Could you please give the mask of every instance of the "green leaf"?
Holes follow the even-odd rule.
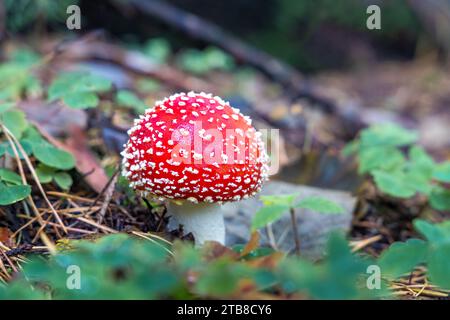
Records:
[[[342,213],[344,210],[341,206],[332,201],[319,197],[315,196],[311,196],[303,199],[295,206],[298,208],[302,208],[307,209],[321,213],[336,214]]]
[[[434,170],[432,175],[434,179],[435,179],[440,182],[446,183],[450,183],[450,161],[448,161],[437,165]]]
[[[289,207],[288,207],[284,205],[269,205],[271,206],[266,206],[257,211],[254,216],[252,222],[252,230],[255,230],[263,227],[270,223],[271,223],[279,219],[283,214],[289,210]]]
[[[420,169],[424,170],[431,171],[435,165],[435,163],[432,157],[426,152],[424,148],[415,145],[410,148],[409,153],[409,158],[412,163],[415,167],[420,167]]]
[[[375,290],[368,290],[365,285],[364,277],[367,277],[367,266],[370,264],[368,260],[364,260],[358,256],[351,253],[350,247],[342,234],[338,233],[332,233],[327,244],[327,253],[325,261],[321,268],[314,268],[319,269],[308,276],[306,283],[306,287],[311,296],[318,299],[347,299],[366,298],[376,294]]]
[[[406,175],[405,180],[418,191],[428,195],[431,191],[431,178],[433,170],[435,166],[435,162],[431,157],[422,147],[418,146],[412,146],[409,151],[409,161],[406,168]]]
[[[5,142],[0,143],[0,156],[1,156],[6,152],[12,157],[16,157],[13,149],[11,145],[8,141],[3,141]],[[31,155],[32,150],[31,145],[29,141],[25,139],[22,139],[19,141],[27,156]],[[22,153],[19,149],[16,143],[14,143],[15,146],[20,159],[24,159],[24,157]]]
[[[381,147],[370,147],[362,149],[359,154],[359,173],[365,173],[377,169],[393,170],[397,168],[401,168],[405,163],[405,158],[399,150],[394,147],[388,146],[383,146]]]
[[[429,196],[429,201],[431,206],[435,209],[443,211],[450,210],[450,190],[439,186],[434,186]]]
[[[0,168],[0,180],[14,184],[18,185],[22,184],[22,180],[20,176],[16,173],[10,170],[2,168]]]
[[[41,135],[37,129],[33,126],[28,126],[23,135],[23,140],[27,141],[30,145],[31,146],[35,144],[39,144],[47,141],[41,136]]]
[[[168,251],[157,242],[142,241],[124,234],[117,234],[112,236],[106,236],[94,241],[70,241],[71,250],[66,250],[46,259],[34,258],[24,266],[23,277],[31,283],[35,282],[44,283],[52,289],[47,291],[50,298],[59,299],[95,299],[95,297],[102,297],[106,299],[154,299],[170,296],[178,290],[183,290],[183,281],[168,261]],[[66,286],[67,268],[72,265],[79,266],[82,273],[80,290],[72,290]],[[36,286],[34,290],[46,290],[41,286]]]
[[[428,274],[432,282],[442,288],[450,291],[450,277],[449,273],[450,267],[450,244],[448,241],[447,243],[443,243],[433,248],[429,255],[427,267],[428,267]]]
[[[74,89],[75,92],[105,92],[111,89],[112,85],[111,81],[100,76],[91,74],[85,74],[76,83]]]
[[[371,173],[378,188],[383,192],[392,196],[402,198],[407,198],[411,197],[415,195],[416,191],[415,187],[410,184],[407,180],[404,173],[400,172],[392,172],[388,173],[380,170],[376,170]]]
[[[416,230],[422,234],[430,243],[434,244],[439,243],[445,241],[450,238],[450,224],[440,223],[442,224],[432,224],[425,220],[419,219],[414,220],[414,226]]]
[[[360,275],[364,272],[366,268],[364,263],[349,253],[350,250],[342,251],[345,247],[340,248],[336,247],[333,251],[328,250],[329,257],[324,272],[326,278],[322,281],[318,280],[311,284],[309,289],[313,297],[320,299],[354,299],[360,295],[363,295],[363,289],[357,286]],[[335,246],[338,244],[333,241],[330,245]],[[341,245],[348,244],[343,240]]]
[[[99,100],[96,94],[89,92],[77,92],[73,93],[67,94],[63,96],[63,102],[68,106],[75,109],[81,109],[92,108],[97,106],[99,102]]]
[[[450,240],[450,220],[448,219],[442,222],[435,224],[441,231],[442,235],[443,235],[443,239],[441,240],[445,241]]]
[[[8,110],[14,107],[15,107],[16,103],[12,102],[0,102],[0,114],[3,113]]]
[[[15,110],[11,110],[3,113],[1,116],[3,123],[11,132],[17,139],[20,139],[28,124],[26,120],[25,115],[22,111]]]
[[[234,264],[225,259],[218,259],[210,264],[206,270],[201,275],[195,285],[196,291],[204,295],[210,295],[216,297],[222,297],[231,294],[236,290],[238,282],[249,272],[245,265],[241,264]]]
[[[145,55],[149,57],[154,61],[158,63],[164,63],[167,59],[169,56],[171,52],[171,48],[169,43],[166,39],[162,38],[155,38],[148,41],[147,42],[143,50]]]
[[[30,74],[30,65],[21,62],[15,61],[8,61],[8,62],[0,64],[0,100],[8,101],[9,100],[18,100],[27,88],[29,89],[31,83],[38,83],[38,81],[35,77]]]
[[[60,73],[57,77],[51,84],[48,89],[48,99],[51,101],[61,98],[65,95],[74,92],[76,82],[84,76],[84,73],[78,72],[68,72],[64,73]]]
[[[83,72],[67,72],[59,75],[51,84],[48,91],[48,99],[51,101],[58,99],[62,99],[69,107],[80,109],[94,107],[98,105],[99,101],[97,94],[98,93],[107,91],[111,89],[112,85],[111,81],[102,77]]]
[[[405,242],[397,242],[393,244],[386,250],[382,254],[379,258],[378,263],[384,276],[388,276],[394,279],[404,274],[413,270],[418,264],[423,263],[426,259],[428,247],[425,241],[417,239],[411,239]]]
[[[63,150],[58,149],[54,147],[50,144],[46,142],[42,143],[33,145],[33,153],[36,158],[44,164],[51,167],[63,170],[67,170],[72,169],[75,165],[75,160],[73,156],[69,153]]]
[[[27,185],[6,186],[2,183],[0,183],[0,205],[7,205],[12,204],[24,199],[25,198],[31,194],[31,187]]]
[[[202,51],[195,49],[189,49],[185,50],[177,56],[177,63],[180,68],[189,72],[197,74],[203,74],[209,71],[211,68],[208,63],[206,56],[204,55]]]
[[[161,86],[159,82],[153,79],[139,79],[136,84],[139,91],[144,92],[155,92],[159,90]]]
[[[117,93],[116,98],[117,104],[127,107],[131,108],[135,110],[139,113],[142,113],[148,108],[147,105],[132,92],[127,90],[121,90]]]
[[[347,157],[351,155],[356,153],[359,149],[360,145],[360,141],[357,139],[356,139],[352,141],[348,143],[347,143],[341,151],[342,156]]]
[[[261,257],[270,255],[276,252],[277,251],[273,249],[268,247],[258,247],[250,252],[241,259],[248,260],[253,259]],[[235,244],[230,248],[234,251],[240,254],[242,253],[245,246],[244,244]]]
[[[12,52],[10,59],[12,59],[10,60],[16,62],[24,66],[31,66],[39,62],[41,58],[40,55],[33,51],[28,49],[17,49]]]
[[[265,206],[276,205],[280,205],[289,207],[293,207],[295,199],[299,197],[299,193],[294,193],[296,194],[290,194],[270,195],[259,196],[261,200]]]
[[[441,235],[440,236],[440,231],[431,223],[425,220],[421,219],[416,219],[413,223],[416,230],[422,234],[429,242],[438,241]]]
[[[206,64],[212,69],[231,70],[234,66],[234,62],[233,58],[222,50],[216,47],[209,47],[205,49],[203,53]]]
[[[43,291],[34,290],[33,286],[24,279],[20,279],[13,282],[6,286],[7,285],[0,284],[0,300],[44,300],[49,299]]]
[[[72,177],[67,173],[65,172],[57,172],[54,176],[55,183],[62,189],[65,190],[69,190],[73,183]]]
[[[405,129],[395,124],[391,123],[387,123],[385,124],[380,124],[372,126],[367,129],[363,130],[361,134],[361,147],[387,146],[402,146],[411,144],[417,140],[418,136],[417,132]]]
[[[110,90],[112,85],[111,81],[102,77],[94,75],[84,72],[68,72],[61,74],[53,81],[48,90],[48,97],[50,101],[70,95],[77,93],[87,93],[102,92]]]
[[[405,174],[405,181],[409,184],[411,188],[415,189],[417,191],[427,195],[432,191],[432,185],[430,179],[419,171],[408,170]]]
[[[46,183],[50,183],[52,180],[55,173],[55,169],[44,165],[43,164],[39,164],[35,171],[38,177],[40,182],[45,184]]]

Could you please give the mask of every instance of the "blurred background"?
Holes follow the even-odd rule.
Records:
[[[253,117],[259,127],[277,128],[282,131],[280,178],[295,182],[354,191],[355,183],[351,173],[341,176],[346,170],[336,153],[363,128],[371,124],[389,121],[420,132],[420,142],[439,159],[447,158],[450,141],[448,102],[450,102],[448,64],[450,36],[450,0],[347,0],[338,2],[330,0],[305,1],[283,0],[217,0],[213,2],[205,0],[111,0],[99,1],[75,0],[1,0],[0,5],[0,52],[3,59],[13,56],[17,50],[28,50],[47,59],[47,69],[39,71],[44,86],[56,72],[80,67],[111,79],[117,90],[129,90],[148,105],[178,90],[210,91],[229,99],[232,104]],[[90,109],[84,126],[101,129],[109,151],[118,152],[125,137],[114,133],[111,128],[124,131],[130,124],[133,115],[119,115],[104,102],[106,113],[96,114]],[[380,8],[382,28],[370,30],[367,26],[367,7],[374,4]],[[66,24],[70,14],[65,10],[74,3],[81,9],[80,29],[69,30]],[[39,89],[28,93],[33,100],[39,100]]]
[[[63,0],[59,1],[43,0],[3,0],[1,29],[3,35],[19,34],[23,35],[35,32],[68,32],[65,24],[67,17],[66,8],[73,4],[80,5],[82,16],[82,32],[100,29],[107,30],[110,36],[132,44],[142,44],[151,37],[166,37],[175,52],[186,47],[203,48],[209,44],[197,39],[199,35],[191,34],[173,27],[176,23],[164,21],[170,8],[182,10],[186,13],[191,13],[216,25],[245,41],[308,73],[315,72],[325,69],[340,69],[355,66],[363,66],[377,58],[407,60],[437,50],[439,54],[445,56],[448,50],[449,18],[449,3],[445,0],[428,0],[424,1],[410,0],[346,0],[337,2],[330,0],[306,1],[280,0],[266,0],[263,4],[256,0],[218,0],[213,2],[205,0],[169,0],[165,1],[137,0],[117,0],[103,1]],[[368,5],[378,5],[382,12],[382,28],[378,30],[367,30],[366,21],[369,16],[366,12]],[[161,7],[166,3],[171,7]]]

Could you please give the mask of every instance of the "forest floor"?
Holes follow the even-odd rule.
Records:
[[[369,125],[387,120],[394,121],[419,132],[421,144],[438,160],[450,160],[450,116],[448,112],[450,73],[431,58],[408,62],[380,62],[360,70],[324,72],[309,78],[313,92],[333,100],[337,111],[331,114],[322,112],[320,108],[306,100],[290,101],[281,86],[269,80],[256,70],[249,71],[241,66],[232,71],[212,70],[200,75],[190,73],[180,69],[173,63],[156,65],[141,59],[143,54],[134,52],[121,46],[93,38],[74,41],[56,50],[55,41],[46,41],[33,48],[42,55],[42,63],[35,71],[42,84],[47,86],[58,72],[77,67],[108,77],[117,89],[126,89],[137,93],[147,105],[178,91],[209,91],[238,103],[244,113],[250,114],[258,127],[267,126],[280,129],[283,145],[281,167],[274,179],[282,180],[286,177],[285,170],[295,171],[298,176],[288,175],[291,182],[344,190],[358,196],[350,236],[354,248],[377,256],[393,242],[405,240],[415,235],[411,221],[422,213],[424,200],[419,197],[400,201],[381,195],[368,180],[357,176],[355,164],[342,159],[339,153],[343,146],[356,136],[358,125]],[[46,253],[64,245],[68,239],[94,239],[102,235],[123,232],[145,237],[150,233],[157,238],[163,238],[170,241],[179,237],[189,240],[190,236],[181,234],[178,230],[166,230],[165,207],[158,208],[159,215],[151,212],[151,207],[139,197],[127,194],[126,184],[120,176],[120,151],[127,138],[126,132],[137,112],[131,108],[114,108],[115,101],[112,93],[102,94],[99,108],[84,110],[72,109],[59,103],[48,102],[42,94],[36,93],[19,102],[19,107],[45,138],[55,146],[73,153],[76,163],[73,185],[66,192],[53,183],[40,184],[32,174],[36,161],[30,158],[22,173],[32,186],[32,198],[30,202],[0,207],[1,277],[8,282],[14,270],[19,269],[24,260],[24,254],[32,252]],[[448,298],[448,293],[428,284],[421,266],[409,276],[393,284],[396,295],[405,298]],[[425,213],[429,220],[438,222],[448,218],[447,214],[430,211]],[[11,42],[4,46],[9,53],[19,45]],[[12,157],[5,160],[5,166],[15,168]],[[306,161],[308,159],[321,159],[325,155],[333,161]],[[339,173],[345,168],[350,174],[343,176]],[[353,129],[349,129],[352,121],[357,121]],[[307,175],[303,172],[320,172]],[[333,167],[325,168],[331,162]]]

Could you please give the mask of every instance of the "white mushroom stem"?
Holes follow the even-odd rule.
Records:
[[[168,211],[171,216],[169,223],[169,228],[174,229],[178,228],[180,224],[183,226],[184,234],[192,233],[195,239],[196,246],[201,246],[206,241],[215,241],[224,244],[225,242],[225,228],[221,205],[214,203],[201,203],[195,204],[188,201],[184,201],[180,204],[170,201],[168,202]]]

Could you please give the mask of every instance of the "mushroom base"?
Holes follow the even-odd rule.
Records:
[[[206,241],[215,241],[224,244],[225,242],[225,228],[221,205],[212,203],[201,203],[195,204],[188,201],[183,201],[181,205],[171,201],[169,201],[167,208],[170,215],[169,226],[170,229],[177,229],[181,224],[185,234],[192,233],[195,239],[196,246],[202,245]]]

